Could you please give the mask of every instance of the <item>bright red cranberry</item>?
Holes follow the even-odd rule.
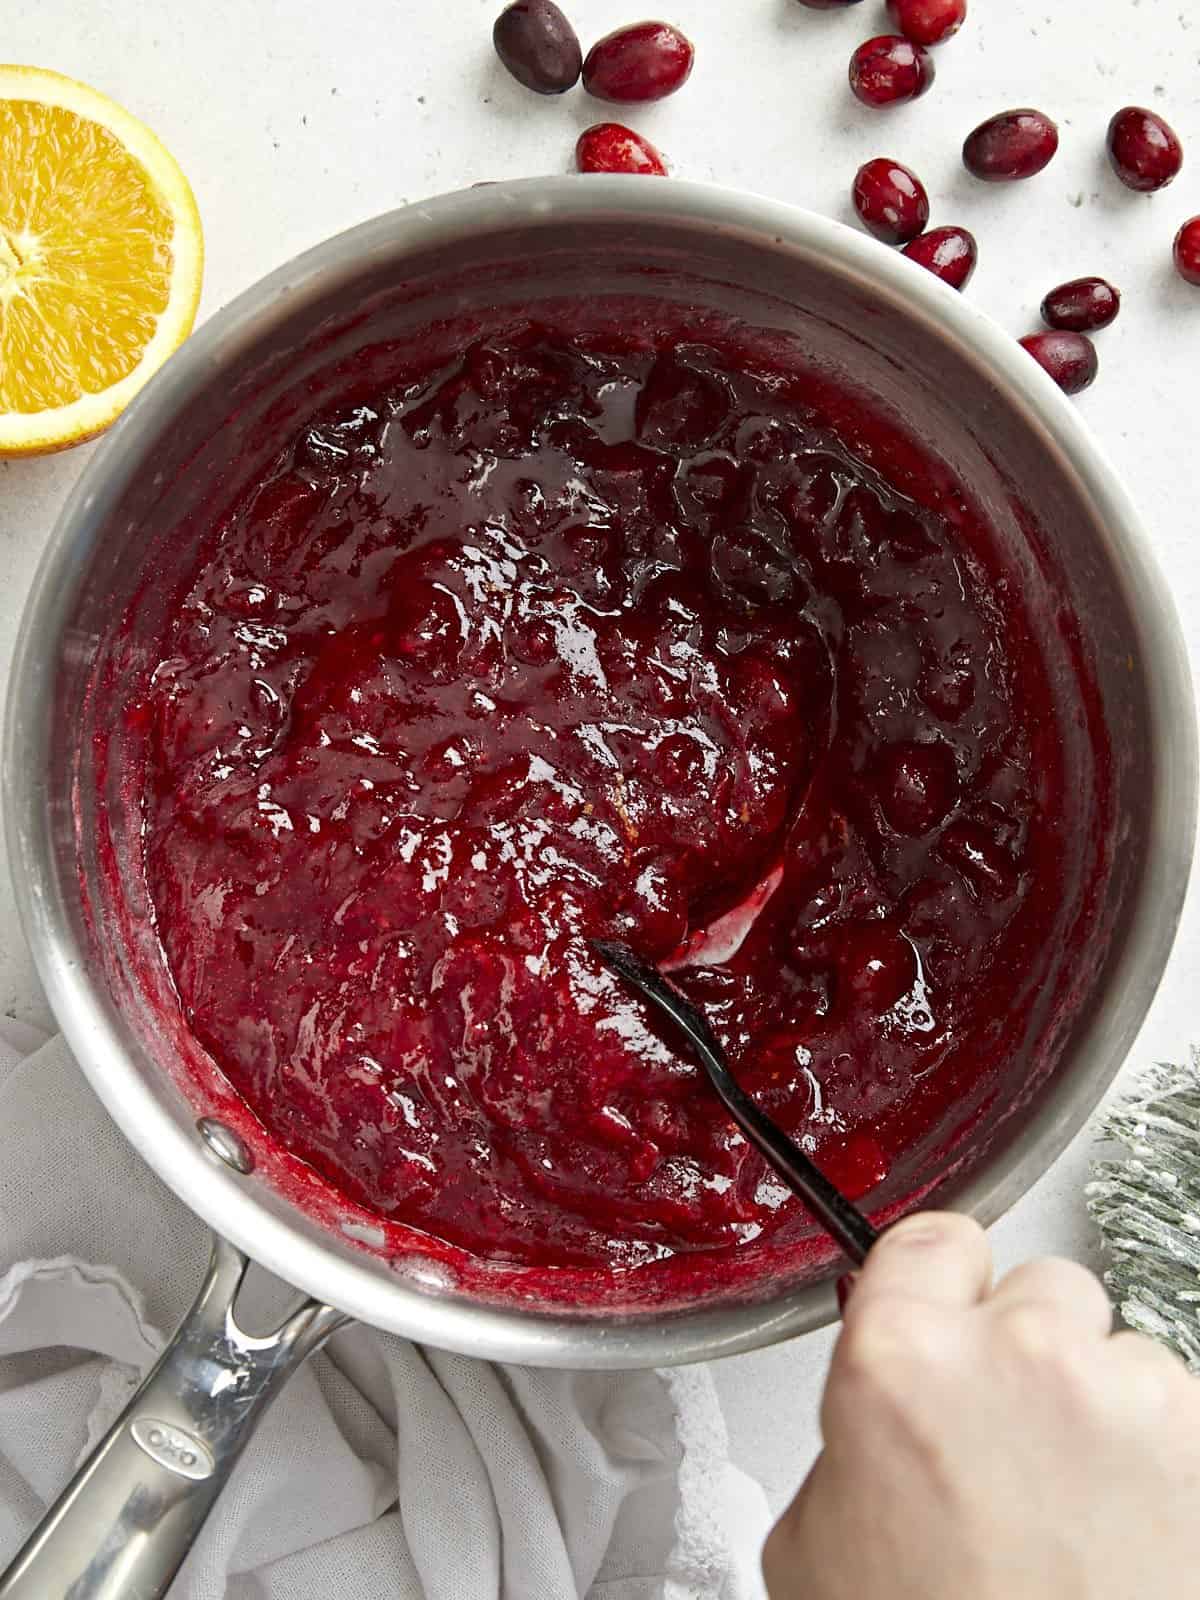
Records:
[[[1120,311],[1121,298],[1118,290],[1100,277],[1084,277],[1062,284],[1048,293],[1042,302],[1041,313],[1046,324],[1053,329],[1083,333],[1095,331],[1110,326]]]
[[[967,229],[957,226],[945,226],[923,233],[904,247],[903,254],[921,265],[955,289],[962,290],[973,275],[977,262],[977,245],[974,237]]]
[[[852,189],[853,204],[860,219],[868,231],[885,243],[899,245],[913,239],[924,229],[929,217],[929,203],[925,187],[911,170],[887,158],[876,158],[863,165],[857,173]]]
[[[867,41],[858,47],[851,59],[849,75],[851,89],[859,100],[872,107],[880,107],[920,97],[932,84],[935,74],[934,62],[922,47],[898,35],[881,35]]]
[[[664,160],[655,147],[635,131],[615,122],[602,122],[589,127],[579,137],[576,147],[576,160],[579,171],[586,173],[626,173],[665,176],[667,170]]]
[[[500,14],[494,25],[493,41],[497,53],[506,68],[522,84],[540,94],[560,94],[570,89],[579,79],[582,63],[582,50],[577,36],[570,22],[553,0],[516,0]]]
[[[1098,371],[1098,356],[1092,341],[1083,333],[1064,331],[1034,334],[1021,339],[1020,343],[1067,394],[1074,395],[1088,388],[1094,381]]]
[[[909,39],[922,46],[937,45],[957,33],[965,20],[967,9],[966,0],[887,0],[888,13],[895,27]]]
[[[583,64],[584,89],[597,98],[618,103],[635,103],[661,99],[677,91],[691,74],[694,58],[694,47],[680,30],[666,23],[648,21],[613,31],[593,45]]]
[[[1001,113],[982,124],[969,135],[963,146],[963,162],[975,177],[987,182],[1001,182],[1025,179],[1043,171],[1058,149],[1058,133],[1056,125],[1042,113],[1034,109],[1022,108]]]
[[[1174,259],[1177,271],[1186,282],[1200,287],[1200,215],[1183,224],[1174,240]]]
[[[1176,134],[1164,120],[1153,112],[1140,107],[1127,107],[1115,113],[1108,127],[1107,146],[1111,164],[1118,177],[1128,187],[1139,192],[1153,192],[1171,183],[1180,171],[1183,161],[1182,146]]]

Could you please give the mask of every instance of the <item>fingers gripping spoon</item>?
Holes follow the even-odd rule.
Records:
[[[591,947],[610,970],[672,1021],[687,1039],[725,1107],[745,1135],[856,1264],[861,1264],[879,1235],[867,1218],[782,1129],[756,1105],[734,1078],[722,1048],[701,1011],[652,966],[642,961],[628,946],[617,942],[594,940]]]

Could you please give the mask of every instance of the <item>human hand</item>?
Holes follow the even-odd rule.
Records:
[[[1200,1502],[1200,1386],[1172,1354],[1137,1333],[1111,1333],[1111,1309],[1099,1280],[1074,1262],[1042,1259],[1019,1267],[993,1288],[991,1250],[979,1225],[955,1214],[923,1213],[901,1221],[874,1246],[847,1302],[822,1406],[823,1454],[765,1546],[764,1568],[771,1600],[1114,1600],[1186,1592],[1193,1581]]]

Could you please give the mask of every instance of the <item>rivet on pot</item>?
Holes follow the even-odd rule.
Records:
[[[239,1135],[217,1119],[205,1117],[198,1120],[197,1129],[209,1151],[223,1163],[240,1174],[248,1174],[254,1169],[254,1157],[245,1143]]]

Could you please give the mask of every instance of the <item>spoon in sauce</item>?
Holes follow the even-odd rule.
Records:
[[[702,1012],[652,966],[643,961],[621,942],[593,940],[590,946],[612,972],[676,1025],[701,1063],[724,1106],[745,1135],[854,1262],[861,1265],[879,1233],[851,1200],[817,1167],[802,1149],[765,1113],[736,1082],[722,1048]]]

